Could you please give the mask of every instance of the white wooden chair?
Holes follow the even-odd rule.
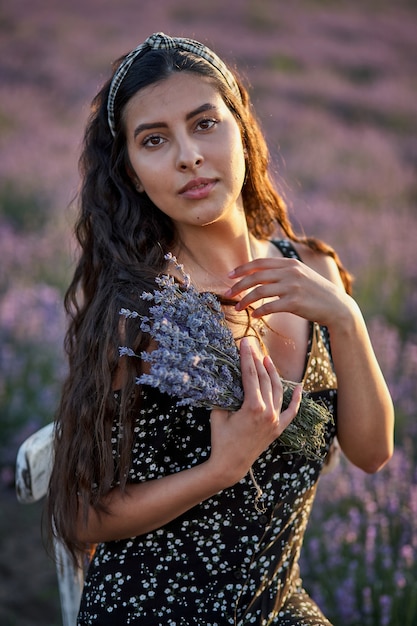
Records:
[[[51,423],[36,432],[23,442],[19,449],[16,462],[16,491],[18,500],[22,503],[28,504],[38,501],[46,495],[53,462],[53,448],[54,424]],[[62,616],[63,626],[75,626],[84,580],[84,573],[82,567],[76,568],[64,544],[58,540],[54,540],[54,548]]]

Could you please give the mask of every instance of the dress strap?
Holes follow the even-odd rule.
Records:
[[[273,240],[271,241],[280,251],[284,257],[289,258],[294,258],[300,261],[303,261],[291,241],[287,239],[281,239],[279,240]]]

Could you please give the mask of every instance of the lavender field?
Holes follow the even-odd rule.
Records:
[[[271,150],[273,171],[286,198],[296,229],[322,238],[335,247],[355,278],[355,295],[366,317],[375,347],[395,402],[397,419],[396,452],[391,463],[376,476],[368,476],[342,461],[322,479],[301,562],[306,586],[335,626],[416,626],[417,620],[417,473],[416,469],[417,341],[417,9],[416,0],[209,0],[14,0],[0,4],[0,551],[0,623],[4,626],[57,626],[60,618],[54,569],[43,549],[40,532],[41,506],[20,506],[14,498],[14,459],[20,442],[52,418],[65,368],[62,349],[65,322],[62,311],[62,296],[72,271],[74,247],[70,232],[74,215],[69,205],[77,189],[77,160],[90,100],[109,73],[110,62],[156,31],[202,39],[240,70],[248,84]]]

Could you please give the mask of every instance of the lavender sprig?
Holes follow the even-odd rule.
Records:
[[[143,293],[141,298],[155,303],[149,309],[149,316],[141,316],[140,329],[147,332],[156,340],[158,347],[151,352],[142,352],[140,357],[151,365],[149,374],[142,374],[137,380],[137,384],[147,384],[158,388],[163,392],[179,397],[178,404],[210,408],[216,407],[235,410],[241,406],[243,399],[238,349],[226,324],[219,302],[211,293],[199,294],[191,284],[186,288],[180,285],[170,276],[161,276],[156,279],[159,288],[152,293]],[[119,312],[127,318],[139,317],[137,312],[123,309]],[[122,348],[121,353],[126,354],[126,349]]]

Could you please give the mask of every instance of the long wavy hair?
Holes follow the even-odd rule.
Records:
[[[158,209],[144,193],[138,193],[130,176],[123,114],[126,104],[140,90],[177,72],[193,72],[208,78],[218,91],[239,125],[246,154],[247,175],[241,192],[249,230],[258,239],[268,238],[279,230],[288,238],[335,258],[346,288],[350,292],[350,278],[332,249],[316,239],[297,236],[291,227],[285,203],[275,187],[269,173],[269,154],[262,132],[253,112],[247,91],[236,75],[241,97],[234,95],[220,75],[209,63],[193,54],[179,50],[159,51],[143,52],[134,62],[119,88],[115,104],[116,137],[112,137],[107,120],[107,101],[111,78],[93,100],[80,160],[81,186],[79,197],[79,213],[75,228],[80,254],[73,278],[65,295],[65,307],[70,319],[65,341],[69,367],[56,417],[55,460],[48,493],[47,516],[51,531],[64,541],[74,558],[86,548],[77,541],[75,527],[81,511],[86,515],[90,506],[102,512],[102,499],[116,483],[125,488],[130,462],[134,421],[140,397],[135,381],[139,365],[137,359],[126,359],[127,376],[119,400],[114,397],[114,381],[120,362],[118,348],[121,343],[119,310],[123,307],[139,310],[145,304],[138,298],[141,291],[152,288],[155,276],[165,268],[164,254],[174,247],[177,235],[171,219]],[[123,329],[123,341],[137,352],[147,348],[147,337],[138,331],[138,326],[127,321]],[[123,434],[117,460],[112,455],[111,432],[115,419],[119,421]],[[122,59],[115,62],[115,70]]]

